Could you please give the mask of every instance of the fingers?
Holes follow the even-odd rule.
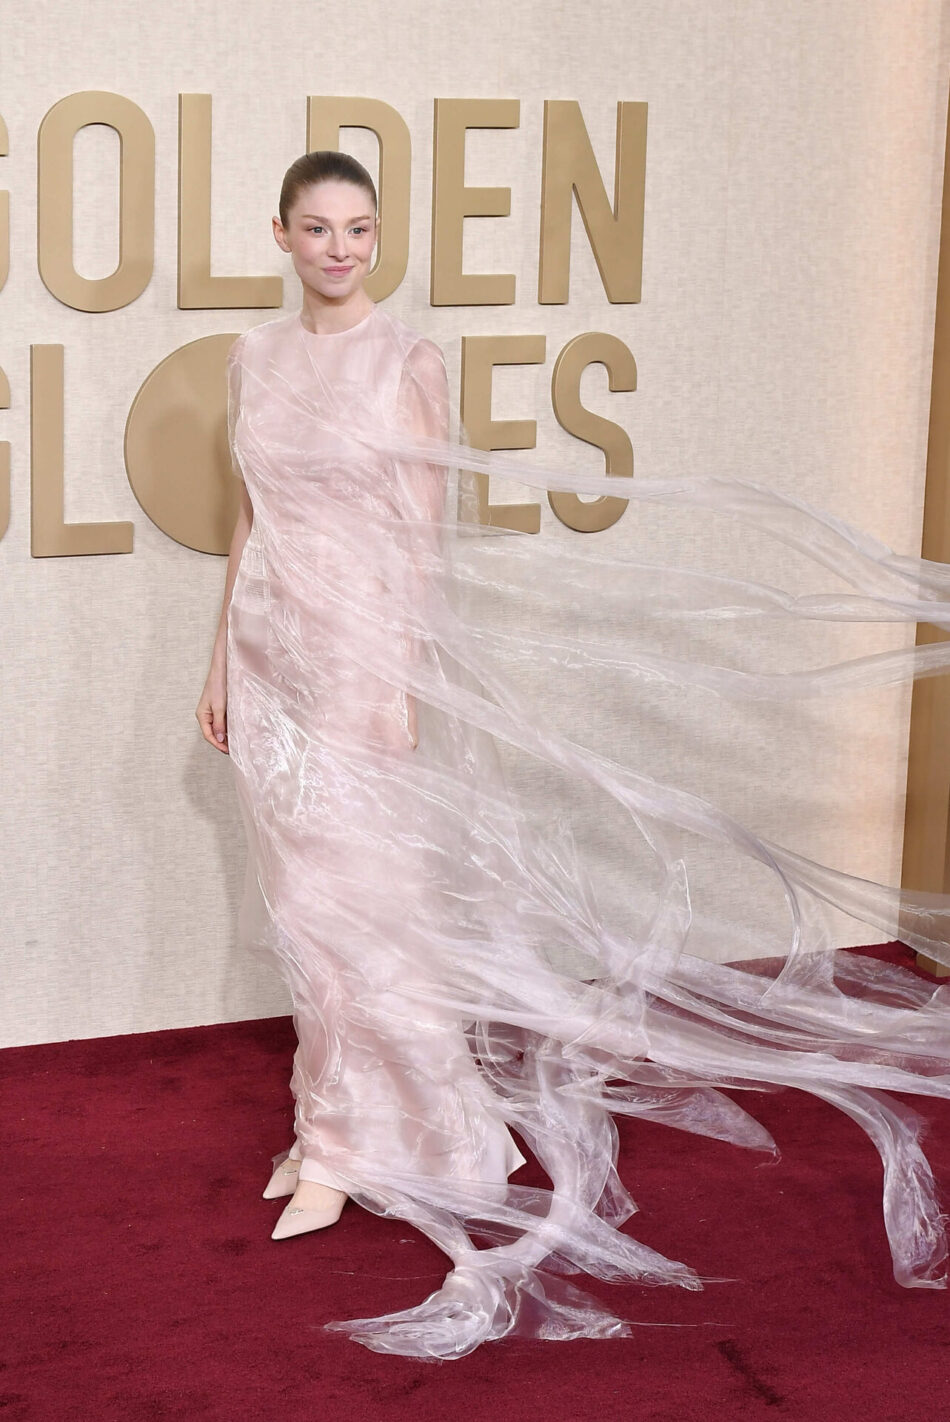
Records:
[[[216,749],[225,753],[229,753],[227,734],[226,711],[221,707],[213,707],[208,703],[201,703],[196,711],[196,717],[204,739]]]
[[[222,745],[226,743],[227,738],[226,713],[223,707],[219,708],[214,708],[212,722],[212,730],[215,741]]]

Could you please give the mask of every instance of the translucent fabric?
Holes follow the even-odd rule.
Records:
[[[904,941],[950,965],[950,897],[903,894],[807,859],[754,834],[719,807],[552,728],[512,667],[569,680],[620,676],[632,704],[644,679],[736,697],[791,700],[937,673],[950,662],[950,643],[891,652],[803,672],[767,675],[670,656],[625,634],[633,619],[777,619],[950,623],[950,568],[896,555],[864,534],[805,504],[743,480],[624,481],[624,498],[734,515],[802,553],[851,589],[796,597],[764,584],[636,563],[577,539],[567,547],[478,522],[472,470],[551,491],[617,496],[618,480],[476,451],[454,437],[442,351],[377,306],[357,326],[329,336],[308,332],[297,313],[258,325],[235,341],[229,362],[231,451],[255,509],[228,616],[228,735],[249,851],[240,929],[246,944],[275,955],[290,989],[299,1044],[294,1060],[295,1145],[304,1177],[339,1186],[367,1210],[404,1219],[434,1240],[452,1264],[443,1287],[403,1312],[327,1325],[378,1351],[449,1360],[505,1334],[553,1339],[623,1336],[632,1327],[570,1281],[570,1276],[702,1288],[689,1264],[662,1257],[619,1229],[637,1208],[617,1172],[616,1115],[639,1116],[762,1151],[776,1150],[767,1132],[721,1088],[799,1087],[837,1105],[869,1134],[884,1161],[884,1216],[896,1278],[907,1287],[944,1288],[945,1235],[917,1116],[889,1092],[950,1096],[950,993],[898,968],[833,952],[821,906],[832,904],[888,935],[899,903]],[[780,888],[787,910],[788,938],[776,962],[723,967],[694,953],[689,849],[697,836],[728,846]],[[558,773],[563,806],[582,785],[621,810],[653,869],[636,902],[637,932],[622,929],[600,906],[567,809],[539,816],[503,768],[502,750]],[[523,1158],[518,1141],[537,1157],[551,1188],[526,1188],[508,1180]],[[577,619],[544,619],[543,590],[555,583],[569,594]],[[490,609],[505,601],[504,631]]]

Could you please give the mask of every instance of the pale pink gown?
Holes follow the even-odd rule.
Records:
[[[715,808],[558,733],[504,673],[502,637],[471,594],[539,586],[546,549],[519,535],[473,529],[460,512],[464,466],[587,495],[616,494],[617,481],[480,454],[452,441],[444,361],[438,347],[377,306],[355,327],[329,336],[308,332],[297,313],[268,321],[239,336],[229,359],[231,450],[255,510],[228,612],[228,739],[249,850],[241,926],[245,942],[275,955],[290,989],[299,1044],[293,1066],[296,1144],[303,1177],[339,1186],[369,1210],[399,1216],[429,1234],[454,1265],[442,1289],[403,1314],[331,1325],[376,1350],[451,1359],[506,1333],[555,1339],[629,1334],[630,1324],[565,1281],[564,1273],[701,1288],[696,1273],[619,1230],[636,1207],[617,1173],[616,1113],[636,1114],[759,1149],[775,1149],[765,1130],[716,1085],[796,1085],[833,1101],[869,1131],[885,1161],[885,1212],[896,1274],[908,1286],[942,1287],[940,1215],[914,1117],[884,1094],[887,1087],[950,1096],[950,1010],[942,997],[899,970],[828,969],[833,954],[808,955],[808,905],[826,898],[875,923],[894,908],[888,893],[768,844]],[[514,656],[564,677],[619,671],[733,692],[734,673],[632,652],[619,631],[646,598],[720,617],[719,590],[676,569],[662,582],[616,556],[609,568],[589,548],[561,552],[549,573],[583,600],[595,585],[601,610],[615,598],[617,634],[579,640],[566,629],[524,634]],[[686,832],[725,841],[781,878],[793,927],[782,974],[719,966],[685,952],[691,912],[686,858],[676,836]],[[568,777],[594,785],[624,808],[658,865],[654,882],[643,893],[642,933],[631,937],[603,918],[563,811],[538,820],[506,783],[497,751],[500,741]],[[848,568],[890,615],[919,616],[918,593],[879,587],[883,556],[856,532],[739,480],[663,486],[630,480],[630,494],[750,516],[821,561]],[[950,902],[919,905],[915,943],[946,956]],[[740,582],[723,590],[727,608],[771,615],[779,594]],[[523,1158],[512,1129],[544,1168],[550,1190],[509,1182]],[[410,746],[406,695],[416,697],[419,743]],[[840,598],[826,616],[852,615]],[[921,670],[910,652],[900,674]]]

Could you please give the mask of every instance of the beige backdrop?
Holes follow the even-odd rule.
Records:
[[[550,366],[567,338],[587,329],[614,331],[637,357],[639,390],[611,396],[596,369],[584,375],[584,401],[630,429],[639,476],[733,471],[803,494],[909,553],[919,551],[948,56],[945,7],[937,0],[609,0],[596,6],[367,0],[358,15],[312,2],[169,3],[130,14],[103,3],[7,0],[0,51],[0,112],[9,129],[10,157],[0,158],[0,187],[11,190],[11,276],[0,298],[0,364],[12,387],[0,434],[12,447],[12,519],[0,548],[3,787],[0,1042],[20,1043],[261,1016],[288,1010],[278,977],[234,946],[234,918],[243,868],[243,838],[227,760],[202,744],[193,716],[218,615],[225,561],[177,546],[147,520],[123,473],[125,415],[143,378],[171,350],[204,334],[239,329],[277,313],[176,310],[177,94],[212,93],[214,102],[213,259],[217,273],[286,273],[269,226],[283,169],[305,146],[306,95],[361,94],[384,98],[407,119],[414,147],[410,274],[388,305],[443,343],[456,385],[461,334],[546,332],[548,364],[498,375],[495,417],[538,416],[538,453],[597,469],[597,455],[557,428],[549,407]],[[909,694],[870,692],[796,713],[646,693],[635,701],[595,687],[573,707],[548,686],[548,711],[562,726],[598,724],[602,744],[631,749],[653,773],[715,796],[757,830],[855,873],[898,881]],[[122,311],[94,316],[62,307],[39,281],[35,252],[36,133],[43,115],[61,96],[86,89],[113,89],[140,104],[155,127],[157,146],[156,269],[145,295]],[[580,101],[602,170],[612,183],[616,100],[649,102],[643,302],[610,306],[576,218],[569,306],[536,305],[542,102],[547,97]],[[514,308],[428,308],[428,246],[433,98],[519,97],[521,128],[470,136],[467,181],[512,187],[512,216],[467,223],[466,268],[518,273]],[[66,519],[134,521],[133,554],[32,559],[29,544],[29,345],[51,341],[66,346]],[[810,575],[790,556],[726,525],[631,510],[601,539],[653,557],[683,558],[805,586]],[[115,267],[116,135],[96,126],[76,141],[76,267],[90,277]],[[700,852],[696,884],[701,916],[733,918],[738,931],[715,949],[724,957],[763,952],[785,928],[780,907],[740,865]],[[745,635],[741,664],[787,665],[906,643],[912,630],[772,633],[764,626]],[[616,825],[582,798],[573,809],[594,850],[605,911],[623,921],[634,911],[638,879]],[[533,763],[511,771],[541,807],[551,788]],[[882,937],[842,920],[835,929],[842,944]],[[545,509],[540,537],[578,539]],[[297,307],[299,287],[285,280],[285,309]],[[352,150],[371,161],[371,144],[353,137]],[[715,656],[712,635],[688,645]]]

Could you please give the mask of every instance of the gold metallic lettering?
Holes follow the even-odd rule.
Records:
[[[552,375],[552,403],[558,423],[569,433],[604,451],[607,475],[633,476],[633,449],[628,435],[622,427],[586,409],[580,403],[580,383],[583,370],[592,363],[601,363],[607,368],[610,391],[634,391],[637,384],[637,370],[634,358],[628,347],[618,338],[608,333],[588,332],[573,338],[558,355]],[[572,493],[549,491],[548,498],[554,513],[568,527],[582,532],[600,531],[617,522],[629,502],[622,497],[604,496],[587,501]]]
[[[535,448],[537,428],[535,420],[497,421],[491,417],[493,367],[497,365],[541,364],[545,360],[546,340],[544,334],[515,336],[471,336],[462,338],[460,417],[471,446],[485,451],[500,449],[508,450]],[[534,533],[540,530],[540,506],[536,503],[490,504],[489,476],[483,472],[475,472],[479,522]]]
[[[178,309],[272,308],[282,306],[283,282],[279,275],[243,276],[221,276],[211,274],[212,99],[209,94],[179,94],[178,281]]]
[[[434,113],[430,305],[511,305],[515,300],[515,276],[511,274],[467,274],[462,271],[464,218],[476,216],[510,216],[511,188],[466,187],[464,180],[465,141],[468,128],[518,128],[520,121],[520,101],[501,99],[436,99]]]
[[[572,198],[575,194],[608,300],[615,304],[641,301],[647,110],[645,102],[618,102],[617,117],[614,200],[611,208],[578,102],[570,100],[557,100],[544,103],[544,119],[538,301],[543,304],[566,303],[569,298]]]
[[[67,524],[64,520],[64,390],[63,345],[31,345],[31,552],[34,557],[78,555],[131,552],[133,547],[133,525],[127,521]]]
[[[146,288],[152,275],[154,255],[155,140],[152,126],[141,109],[122,95],[106,91],[88,91],[69,95],[55,104],[41,120],[38,137],[38,260],[40,276],[51,293],[63,303],[78,310],[94,312],[114,311],[134,301]],[[120,170],[119,264],[110,276],[86,280],[76,272],[73,257],[73,148],[76,132],[89,124],[104,124],[118,131],[121,145]]]
[[[199,338],[170,353],[146,378],[133,400],[126,424],[124,451],[129,482],[141,507],[156,526],[182,545],[205,553],[226,554],[239,507],[240,481],[233,475],[228,443],[226,361],[229,348],[237,336],[232,332]]]

